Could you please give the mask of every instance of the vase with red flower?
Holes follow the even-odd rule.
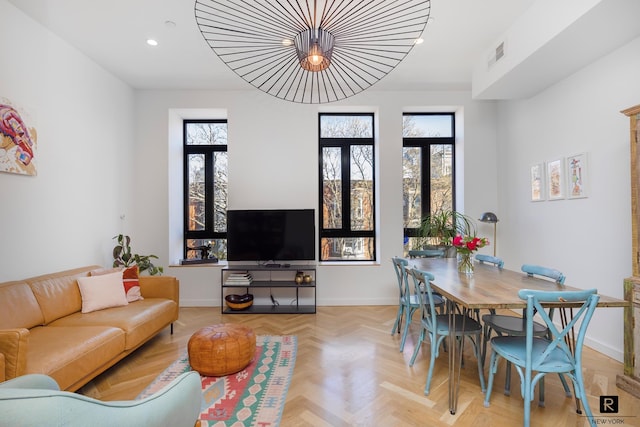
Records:
[[[452,244],[456,249],[457,253],[458,267],[458,272],[468,275],[472,275],[474,271],[474,267],[472,259],[472,254],[479,249],[489,244],[488,238],[480,238],[476,236],[467,236],[457,235],[452,239]]]

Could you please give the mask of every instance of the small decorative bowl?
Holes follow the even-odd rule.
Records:
[[[231,294],[225,296],[225,301],[228,307],[232,310],[242,310],[246,309],[252,305],[254,298],[252,294],[236,295],[238,294]]]

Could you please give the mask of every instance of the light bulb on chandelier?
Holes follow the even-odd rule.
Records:
[[[334,36],[330,33],[321,28],[315,28],[306,30],[301,32],[295,37],[294,42],[300,66],[307,71],[316,72],[322,71],[328,68],[331,62],[331,56],[333,51],[334,41]]]

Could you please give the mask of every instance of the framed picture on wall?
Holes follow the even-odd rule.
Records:
[[[583,198],[587,197],[587,182],[588,176],[587,157],[587,153],[579,153],[579,154],[568,156],[566,160],[567,178],[567,195],[568,199]]]
[[[564,159],[561,158],[552,160],[546,163],[546,177],[548,200],[557,200],[564,199],[565,196],[564,191],[565,186],[564,183]]]
[[[530,192],[531,201],[545,201],[544,182],[544,167],[543,163],[536,163],[531,166],[530,171],[530,184],[531,194]]]

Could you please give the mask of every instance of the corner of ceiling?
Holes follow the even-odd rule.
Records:
[[[479,100],[496,100],[525,99],[531,97],[640,35],[640,25],[636,22],[640,12],[640,3],[636,0],[570,0],[562,2],[551,0],[538,0],[513,24],[511,28],[488,49],[484,58],[479,59],[472,76],[472,98]]]

